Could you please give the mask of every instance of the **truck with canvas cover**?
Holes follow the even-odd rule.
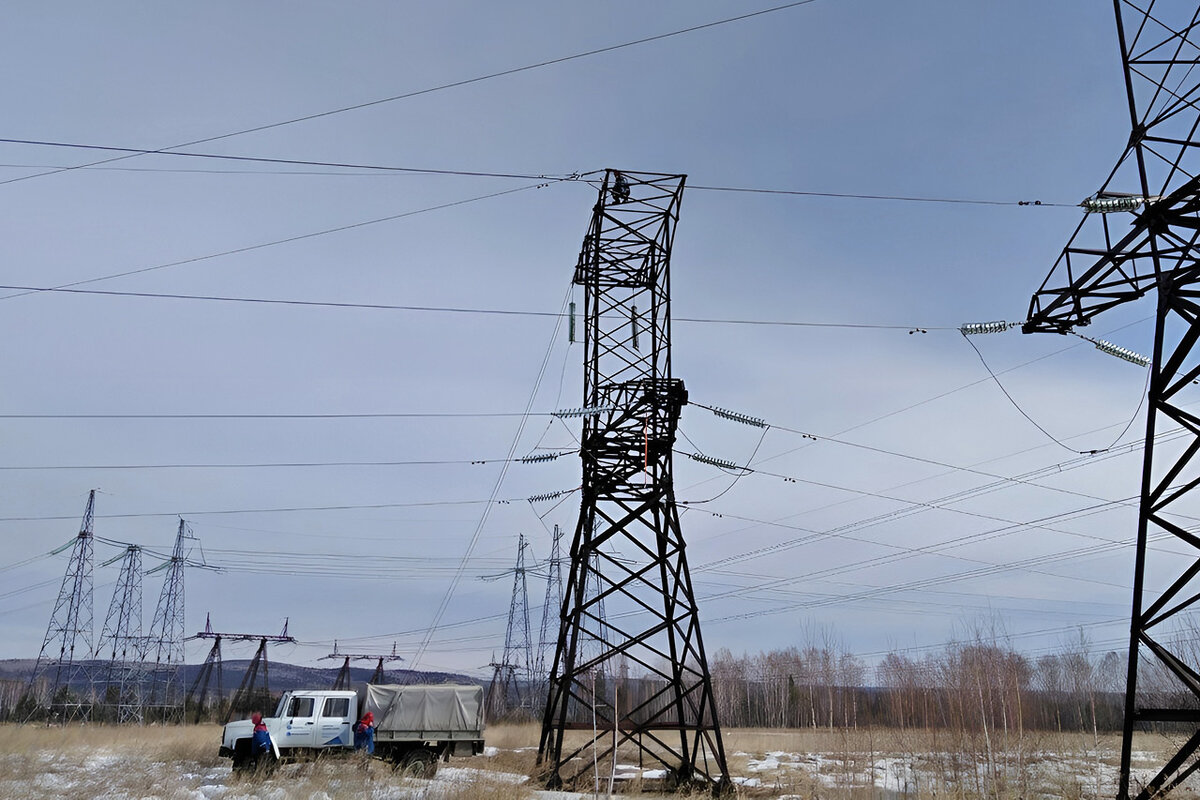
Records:
[[[449,760],[450,755],[467,756],[483,753],[484,708],[482,687],[469,685],[366,685],[357,691],[316,689],[285,692],[273,716],[263,719],[278,755],[268,754],[270,762],[308,760],[320,754],[344,754],[354,752],[354,724],[369,711],[375,718],[374,755],[416,777],[432,777],[440,760]],[[253,722],[244,719],[226,724],[219,754],[232,759],[235,771],[255,767],[259,760],[252,751]]]

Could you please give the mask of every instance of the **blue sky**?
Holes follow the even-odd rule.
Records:
[[[937,647],[983,620],[998,621],[1016,646],[1037,654],[1087,632],[1099,649],[1121,646],[1130,597],[1134,527],[1142,415],[1107,456],[1081,460],[1074,451],[1107,447],[1137,413],[1146,371],[1103,355],[1077,338],[1001,334],[973,340],[1021,408],[1068,448],[1040,433],[1003,395],[956,327],[968,321],[1019,320],[1082,213],[1074,205],[1100,187],[1129,135],[1112,7],[1104,3],[818,1],[635,46],[185,148],[193,153],[557,177],[609,167],[688,175],[673,261],[674,367],[696,402],[753,414],[771,425],[757,450],[760,431],[685,408],[680,447],[754,467],[741,480],[678,456],[677,496],[695,504],[682,515],[709,650],[760,651],[831,634],[868,660],[892,647]],[[0,537],[4,566],[41,556],[74,536],[88,489],[98,488],[96,535],[168,551],[181,513],[220,572],[189,572],[187,627],[273,633],[287,616],[301,644],[274,657],[311,664],[333,646],[415,653],[461,564],[461,578],[418,665],[479,672],[502,645],[510,581],[480,581],[511,564],[521,531],[544,558],[554,524],[573,530],[579,499],[532,504],[522,499],[579,485],[577,458],[501,469],[499,458],[574,448],[577,429],[546,414],[580,404],[582,354],[553,315],[562,309],[596,190],[585,182],[392,173],[149,155],[0,184],[6,233],[5,285],[49,287],[176,262],[186,263],[79,287],[114,291],[528,312],[524,315],[290,306],[43,292],[0,300]],[[138,4],[14,4],[2,33],[4,138],[154,150],[407,94],[767,9],[769,4],[685,3],[223,3],[148,9]],[[35,656],[67,561],[64,553],[5,570],[0,657]],[[101,159],[103,152],[0,143],[0,182]],[[30,414],[409,414],[449,412],[498,416],[337,419],[28,419]],[[1088,333],[1148,353],[1151,309],[1143,304],[1103,316]],[[734,193],[699,186],[980,201],[984,204]],[[166,465],[364,462],[468,462],[379,466],[162,468]],[[97,638],[117,567],[96,569]],[[147,628],[159,583],[145,579]],[[97,564],[120,551],[98,546]]]

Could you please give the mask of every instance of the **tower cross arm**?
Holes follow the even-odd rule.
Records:
[[[1161,275],[1195,271],[1195,233],[1187,237],[1188,232],[1200,231],[1200,178],[1191,178],[1168,195],[1147,204],[1143,210],[1135,215],[1128,231],[1116,242],[1112,242],[1112,227],[1109,214],[1089,214],[1078,227],[1042,285],[1032,297],[1027,319],[1021,328],[1024,333],[1044,332],[1067,333],[1074,327],[1088,325],[1093,318],[1112,307],[1140,298],[1156,286]],[[1086,239],[1100,239],[1104,246],[1090,247],[1083,245]]]

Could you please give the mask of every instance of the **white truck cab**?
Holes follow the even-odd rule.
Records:
[[[299,755],[301,750],[316,749],[324,750],[353,747],[352,727],[358,718],[358,701],[355,691],[337,690],[302,690],[287,692],[282,696],[273,716],[262,719],[283,759]],[[224,730],[220,755],[233,758],[234,768],[241,768],[254,763],[250,745],[254,725],[249,719],[227,723]]]

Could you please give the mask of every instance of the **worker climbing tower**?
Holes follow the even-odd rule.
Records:
[[[662,767],[676,784],[725,788],[729,780],[673,487],[672,452],[680,413],[688,398],[683,383],[671,374],[669,261],[686,176],[606,171],[574,274],[574,282],[584,287],[584,388],[581,508],[571,548],[571,559],[537,759],[551,787],[571,784],[617,754]],[[635,696],[611,696],[623,664],[632,665],[639,685]],[[608,625],[598,609],[606,606]]]
[[[1113,0],[1132,131],[1118,162],[1096,194],[1083,201],[1085,216],[1032,301],[1024,332],[1069,333],[1111,308],[1155,292],[1157,305],[1136,547],[1123,734],[1118,798],[1147,800],[1172,790],[1200,768],[1200,665],[1193,647],[1200,569],[1200,538],[1193,532],[1200,480],[1200,419],[1194,411],[1200,357],[1195,348],[1200,338],[1200,79],[1199,9],[1195,3]],[[1156,773],[1143,787],[1131,786],[1132,734],[1148,725],[1178,736],[1176,744],[1155,767]],[[1100,341],[1097,345],[1135,361],[1132,352]],[[1170,682],[1152,693],[1153,680]],[[1160,434],[1180,432],[1168,442]]]

